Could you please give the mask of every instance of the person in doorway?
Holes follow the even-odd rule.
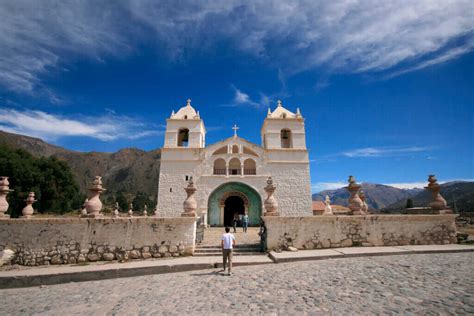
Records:
[[[230,229],[229,227],[225,227],[225,234],[223,234],[221,240],[221,244],[223,255],[223,271],[225,272],[227,266],[228,268],[228,275],[231,275],[232,271],[232,264],[233,248],[235,247],[236,243],[234,235],[230,233]]]
[[[242,219],[242,223],[243,231],[245,234],[247,231],[249,221],[249,217],[247,213],[247,212],[243,215]]]
[[[235,234],[236,232],[236,227],[238,226],[239,220],[239,214],[236,212],[235,211],[233,218],[233,229]]]
[[[260,242],[261,250],[262,252],[266,251],[266,241],[267,233],[265,223],[262,218],[260,221],[260,229],[258,234],[260,237]]]

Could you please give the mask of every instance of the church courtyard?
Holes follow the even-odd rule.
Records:
[[[0,314],[100,315],[123,314],[131,315],[166,314],[188,315],[215,314],[285,314],[295,315],[303,313],[316,314],[444,314],[474,314],[474,276],[471,270],[474,253],[451,253],[447,254],[423,254],[335,259],[259,266],[237,267],[233,276],[222,275],[219,269],[176,273],[148,276],[5,290],[0,291]]]

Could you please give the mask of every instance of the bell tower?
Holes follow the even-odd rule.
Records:
[[[199,171],[202,164],[202,152],[205,147],[205,136],[206,132],[203,121],[200,117],[200,113],[191,106],[191,100],[188,98],[186,106],[180,108],[178,112],[172,112],[171,116],[167,120],[164,145],[161,151],[161,157],[158,190],[157,209],[159,216],[164,217],[169,217],[176,216],[177,205],[186,199],[186,192],[182,189],[192,176],[197,183],[199,180]],[[195,196],[200,196],[198,192]]]

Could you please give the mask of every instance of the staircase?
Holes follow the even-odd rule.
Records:
[[[233,256],[257,255],[262,255],[260,244],[246,244],[242,245],[238,245],[234,248],[233,252]],[[221,247],[217,246],[203,245],[197,245],[193,256],[199,257],[218,256],[222,256],[222,251]]]
[[[260,239],[258,235],[259,228],[250,226],[247,233],[243,233],[241,228],[235,233],[232,232],[236,238],[236,247],[234,248],[233,255],[238,256],[263,255],[264,254],[261,250],[260,245]],[[218,228],[205,228],[202,242],[196,245],[194,256],[198,257],[211,257],[222,256],[222,250],[220,246],[222,233],[223,234],[225,230],[222,227]]]

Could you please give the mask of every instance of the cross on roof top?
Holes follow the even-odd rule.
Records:
[[[187,101],[187,106],[191,106],[191,99],[188,98]]]
[[[282,101],[280,100],[277,101],[278,107],[281,107],[282,105]]]
[[[239,128],[235,123],[234,126],[232,128],[234,131],[234,137],[237,137],[237,131]]]

